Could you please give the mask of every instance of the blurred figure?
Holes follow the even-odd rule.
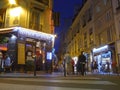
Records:
[[[106,72],[110,72],[110,64],[108,60],[106,60]]]
[[[10,58],[6,53],[5,58],[4,64],[5,70],[6,72],[10,72],[12,62],[11,64],[11,59]]]
[[[94,61],[94,65],[93,66],[94,72],[98,72],[98,65],[96,61]]]
[[[61,62],[61,64],[59,64],[59,71],[62,72],[64,71],[64,66]]]
[[[84,76],[85,72],[85,70],[86,58],[84,54],[83,53],[85,52],[81,51],[81,54],[78,56],[77,69],[78,72],[81,72],[81,75]]]
[[[67,52],[64,57],[65,70],[66,74],[70,75],[68,74],[70,74],[72,70],[71,71],[72,67],[71,60],[72,60],[71,55],[70,57],[69,52]]]
[[[117,73],[117,63],[114,59],[112,63],[112,69],[113,73]]]
[[[75,64],[73,59],[71,60],[72,68],[72,74],[74,74],[74,64]]]
[[[1,68],[1,64],[2,58],[3,56],[1,50],[0,53],[0,66]]]
[[[4,66],[3,55],[1,51],[0,54],[0,72],[3,72],[4,70]]]
[[[94,70],[94,59],[91,63],[91,71],[93,74]]]
[[[98,72],[98,65],[96,61],[94,59],[91,64],[91,68],[93,73],[96,72]]]

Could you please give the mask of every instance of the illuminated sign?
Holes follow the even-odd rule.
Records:
[[[93,53],[97,53],[102,52],[108,50],[108,45],[106,45],[104,46],[99,48],[95,48],[93,49]]]
[[[47,60],[52,60],[52,52],[47,52],[47,58],[46,56]]]

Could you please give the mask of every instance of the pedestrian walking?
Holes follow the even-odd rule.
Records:
[[[110,64],[108,60],[106,60],[106,72],[109,72],[110,74]]]
[[[113,73],[117,73],[117,63],[114,59],[112,62],[112,69]]]
[[[1,68],[1,64],[2,58],[3,56],[1,50],[0,53],[0,66]]]
[[[0,52],[0,72],[3,72],[4,70],[4,66],[3,55],[1,51]]]
[[[98,72],[98,64],[94,59],[91,64],[92,73],[93,73],[96,72],[94,73]]]
[[[71,60],[72,68],[72,74],[74,74],[74,64],[75,64],[73,59]]]
[[[11,71],[11,67],[12,63],[11,64],[11,59],[6,53],[4,63],[5,72],[10,72]]]
[[[85,70],[86,58],[84,54],[83,53],[85,52],[81,51],[81,54],[78,56],[77,69],[78,72],[81,73],[82,76],[86,75],[85,74]]]
[[[71,60],[72,60],[71,55],[70,57],[69,52],[67,52],[64,57],[64,61],[65,67],[64,65],[65,69],[65,72],[68,76],[70,74],[72,70],[71,71],[72,67]]]

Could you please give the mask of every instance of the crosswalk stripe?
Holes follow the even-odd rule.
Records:
[[[117,84],[107,81],[103,81],[97,80],[99,81],[95,80],[71,80],[73,81],[69,80],[51,80],[39,79],[35,79],[21,78],[17,78],[19,79],[13,78],[8,78],[10,81],[10,79],[13,80],[28,81],[32,81],[41,82],[47,82],[60,83],[68,83],[81,84],[93,84],[106,85],[117,85]]]
[[[46,86],[41,86],[27,85],[20,85],[12,84],[8,84],[0,83],[0,90],[102,90],[104,89],[100,89],[86,88],[74,88],[64,87],[60,87]]]

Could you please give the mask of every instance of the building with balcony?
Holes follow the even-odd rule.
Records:
[[[52,6],[53,0],[1,0],[0,3],[0,50],[3,54],[3,55],[7,53],[13,61],[14,63],[14,69],[20,70],[24,68],[24,70],[27,62],[28,61],[35,63],[34,62],[34,61],[36,58],[36,69],[41,70],[45,69],[45,66],[49,66],[51,65],[50,57],[46,57],[50,55],[51,55],[52,49],[54,46],[54,41],[55,37],[54,32],[54,26],[52,16]],[[13,2],[8,2],[10,1],[15,1]],[[34,55],[35,57],[35,59],[33,57]],[[48,64],[50,64],[50,65],[45,65]],[[14,40],[13,38],[14,36]]]

